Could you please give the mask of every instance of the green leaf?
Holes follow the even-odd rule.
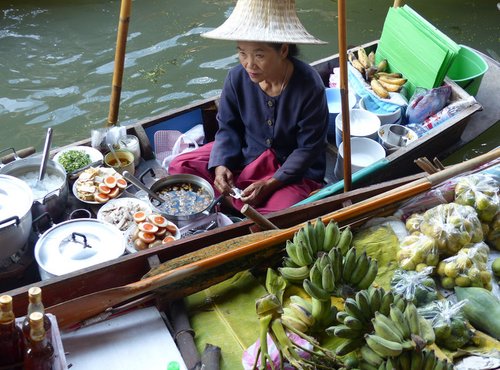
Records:
[[[268,267],[266,278],[266,289],[269,293],[274,295],[278,298],[281,303],[283,303],[283,296],[288,283],[279,273],[272,269]]]
[[[265,289],[250,272],[244,271],[237,274],[232,278],[186,298],[186,304],[190,317],[191,325],[195,332],[195,339],[198,350],[201,354],[207,342],[221,348],[221,370],[231,370],[241,368],[241,363],[243,351],[255,342],[259,336],[259,321],[255,309],[255,300],[267,294]]]

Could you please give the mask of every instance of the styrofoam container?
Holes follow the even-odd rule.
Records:
[[[371,165],[381,159],[385,158],[386,154],[384,148],[376,141],[372,139],[361,137],[353,137],[351,140],[351,173],[353,173]],[[337,162],[334,170],[336,178],[340,180],[343,177],[344,146],[342,142],[339,147]]]
[[[366,110],[358,109],[351,109],[349,117],[350,123],[350,133],[351,137],[363,137],[377,140],[378,134],[378,130],[381,126],[381,122],[377,115]],[[336,130],[336,144],[338,148],[342,141],[342,113],[339,113],[336,118],[335,122]]]
[[[333,143],[335,140],[335,120],[337,116],[341,111],[341,94],[339,88],[326,88],[325,91],[329,113],[328,137],[328,141]],[[355,105],[357,101],[356,96],[350,89],[348,92],[348,103],[349,109],[352,109]]]
[[[376,114],[379,119],[380,119],[381,125],[394,124],[400,121],[401,117],[401,107],[393,112],[382,114],[384,113],[371,112],[375,114]],[[359,101],[359,106],[361,109],[369,111],[366,107],[365,104],[364,98],[361,98],[360,103]]]

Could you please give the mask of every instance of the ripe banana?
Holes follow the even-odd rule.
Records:
[[[377,67],[378,71],[383,72],[387,69],[388,65],[388,63],[387,59],[382,59],[377,65]]]
[[[364,48],[359,48],[357,52],[357,55],[358,59],[362,65],[365,69],[368,69],[371,65],[370,61]]]
[[[391,357],[395,357],[399,355],[403,350],[401,343],[396,342],[385,339],[375,334],[365,334],[365,340],[368,346],[375,352],[379,355],[384,358]]]
[[[376,80],[383,88],[389,92],[397,92],[401,90],[402,86],[397,84],[389,83],[379,78],[380,79],[376,79]]]
[[[302,321],[294,316],[285,313],[281,315],[281,319],[283,324],[284,325],[288,328],[292,328],[303,333],[305,333],[311,328],[307,324]]]
[[[310,311],[306,308],[305,307],[295,303],[291,303],[285,308],[289,308],[291,316],[293,316],[302,321],[307,325],[310,327],[310,326],[314,325],[314,318],[312,315],[311,311]]]
[[[397,73],[395,72],[391,73],[379,71],[378,73],[377,71],[377,76],[375,77],[385,76],[395,78],[402,78],[402,74],[401,73]]]
[[[390,96],[388,92],[376,79],[372,79],[370,82],[370,85],[373,91],[380,97],[385,99],[390,97]]]
[[[303,282],[303,287],[307,294],[308,294],[313,298],[320,300],[330,300],[331,296],[330,293],[329,293],[322,288],[314,284],[310,281],[310,280],[306,279]]]
[[[384,358],[379,355],[366,345],[365,345],[360,348],[360,354],[363,360],[369,364],[378,367],[384,360]]]
[[[364,74],[364,68],[360,61],[357,59],[353,52],[349,52],[348,54],[348,58],[350,62],[356,70],[357,69],[363,76]]]
[[[325,228],[325,234],[323,246],[322,250],[326,252],[329,252],[332,248],[336,246],[340,238],[340,231],[337,222],[331,220],[327,225]]]
[[[342,255],[346,255],[347,252],[351,245],[352,239],[353,239],[353,235],[349,225],[342,230],[338,243],[337,242],[336,247],[340,249],[342,253]]]
[[[380,82],[382,81],[391,84],[403,86],[407,81],[407,79],[403,78],[392,77],[388,75],[383,75],[379,74],[375,76],[379,81]]]
[[[365,275],[357,284],[357,288],[360,289],[366,289],[371,286],[377,275],[378,271],[378,264],[377,260],[372,259],[369,266],[368,270]]]
[[[375,53],[372,49],[368,55],[368,60],[369,58],[370,64],[371,66],[375,66],[376,62],[375,61]]]
[[[303,280],[309,277],[310,273],[309,267],[307,266],[303,266],[299,267],[278,267],[278,270],[281,275],[288,281],[292,283],[302,283]]]

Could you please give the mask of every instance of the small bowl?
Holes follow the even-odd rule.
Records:
[[[115,150],[115,152],[121,163],[121,165],[118,164],[112,152],[107,153],[104,158],[104,163],[108,166],[112,168],[121,175],[125,171],[127,171],[133,175],[135,171],[134,162],[134,156],[132,152],[123,149]]]
[[[328,137],[328,141],[333,143],[335,140],[335,120],[337,116],[341,111],[341,96],[339,88],[325,88],[325,92],[326,96],[329,113]],[[355,106],[356,102],[356,95],[349,89],[348,96],[349,109],[351,109]]]
[[[378,133],[378,140],[386,150],[388,154],[398,150],[401,146],[392,145],[387,140],[390,127],[395,125],[393,124],[387,124],[389,125],[384,125],[379,128]],[[406,137],[406,146],[407,146],[414,141],[418,139],[418,135],[412,130],[407,127],[404,128],[407,130]]]
[[[383,125],[390,124],[394,124],[398,122],[401,118],[401,108],[397,109],[393,112],[387,113],[379,113],[372,111],[368,110],[365,105],[365,98],[361,98],[360,102],[359,103],[359,107],[364,110],[369,111],[377,115],[380,120],[382,126]]]
[[[380,120],[375,114],[366,110],[358,109],[351,109],[349,118],[350,122],[350,133],[351,137],[364,137],[377,140],[377,132],[381,125]],[[336,132],[336,144],[338,148],[342,141],[342,113],[339,113],[335,120]]]
[[[375,140],[363,137],[353,137],[351,140],[351,172],[353,173],[371,165],[381,159],[385,158],[386,154],[384,148]],[[335,170],[335,176],[340,180],[343,176],[343,143],[341,143],[339,147],[339,155],[337,159],[337,164]]]

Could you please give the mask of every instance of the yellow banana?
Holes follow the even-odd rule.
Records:
[[[385,81],[380,79],[376,79],[379,84],[386,90],[389,92],[397,92],[401,90],[402,86],[403,85],[389,83]]]
[[[289,314],[284,314],[280,317],[283,323],[286,327],[290,327],[303,333],[307,332],[309,330],[310,326],[309,326],[305,323],[299,319],[294,316],[288,315]]]
[[[387,59],[382,59],[377,65],[377,67],[378,71],[382,72],[386,70],[388,66],[388,64]]]
[[[369,58],[370,64],[371,66],[375,66],[376,62],[375,61],[375,53],[372,49],[368,55],[368,60]]]
[[[384,76],[396,78],[402,78],[402,74],[401,73],[397,73],[395,72],[391,73],[379,71],[378,73],[377,71],[377,77]]]
[[[401,343],[396,342],[385,339],[375,334],[369,335],[371,334],[366,334],[365,339],[368,346],[375,352],[384,358],[391,357],[395,357],[402,353],[403,349]]]
[[[289,308],[291,311],[292,316],[293,316],[299,319],[305,323],[306,325],[311,326],[314,324],[314,319],[312,315],[311,311],[307,310],[305,307],[295,303],[291,303],[285,308]]]
[[[350,62],[353,66],[355,68],[364,76],[365,73],[363,65],[361,63],[356,57],[353,52],[349,52],[348,54],[348,58]]]
[[[377,75],[376,78],[378,78],[379,82],[382,81],[391,84],[400,85],[400,86],[404,85],[407,81],[407,79],[403,78],[389,77],[391,76],[383,75]]]
[[[375,94],[382,98],[389,98],[390,96],[388,92],[376,79],[373,79],[370,81],[370,85]]]
[[[358,59],[364,68],[367,69],[371,66],[369,59],[366,52],[364,48],[359,48],[357,54]]]

